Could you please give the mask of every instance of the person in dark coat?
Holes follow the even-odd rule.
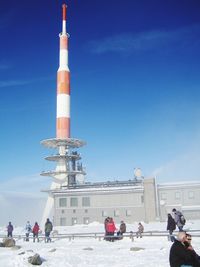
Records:
[[[193,252],[194,261],[195,265],[194,265],[195,267],[200,266],[200,257],[193,248],[192,245],[192,236],[190,234],[186,233],[186,241],[184,241],[184,244],[186,248],[192,250]]]
[[[47,220],[45,224],[45,243],[51,242],[50,234],[53,229],[53,225],[51,221],[50,221],[48,217]]]
[[[174,239],[173,232],[176,228],[176,224],[174,219],[173,218],[171,214],[168,214],[167,227],[168,232],[169,230],[169,240],[171,240],[173,242],[175,238]]]
[[[194,267],[200,267],[200,265],[196,260],[194,257],[193,248],[189,249],[185,246],[184,242],[186,241],[186,233],[184,232],[179,232],[177,238],[174,242],[172,246],[171,245],[170,253],[169,257],[170,267],[179,267],[183,266]]]
[[[11,237],[12,239],[12,235],[13,229],[14,229],[12,224],[11,223],[10,221],[7,227],[7,237]]]

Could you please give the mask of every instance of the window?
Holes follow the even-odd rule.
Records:
[[[107,211],[102,211],[102,217],[107,217],[108,216]]]
[[[60,220],[60,226],[66,226],[66,218],[65,217],[61,217]]]
[[[115,210],[114,212],[114,216],[117,217],[121,214],[120,213],[119,210]]]
[[[84,225],[85,224],[89,224],[89,217],[84,217],[83,220]]]
[[[77,218],[73,217],[72,218],[72,225],[78,224],[77,223]]]
[[[141,195],[141,203],[144,203],[144,197],[145,196]]]
[[[76,211],[77,210],[73,209],[73,213],[76,213]]]
[[[180,192],[175,192],[175,199],[180,199]]]
[[[67,199],[65,198],[59,198],[59,207],[66,207],[67,205]]]
[[[126,216],[131,216],[131,210],[126,210]]]
[[[193,191],[189,191],[188,193],[188,197],[189,199],[193,199],[194,197],[194,192]]]
[[[62,209],[61,213],[64,214],[65,211]]]
[[[78,199],[74,197],[73,196],[70,200],[70,206],[73,207],[77,207],[78,205]]]
[[[82,205],[83,207],[90,206],[90,198],[88,197],[83,197],[82,200]]]
[[[88,211],[89,210],[85,209],[85,213],[88,213]]]
[[[166,200],[167,198],[167,197],[166,193],[161,193],[161,200]]]

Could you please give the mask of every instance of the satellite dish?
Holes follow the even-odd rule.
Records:
[[[136,179],[141,178],[142,178],[142,173],[140,168],[135,168],[134,171],[134,176]]]
[[[163,206],[165,205],[165,201],[164,200],[160,200],[160,205]]]

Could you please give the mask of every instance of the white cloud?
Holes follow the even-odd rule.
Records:
[[[108,52],[116,52],[120,53],[123,52],[130,53],[138,51],[146,51],[153,50],[167,46],[171,45],[172,43],[174,47],[177,43],[181,48],[188,44],[194,45],[194,41],[199,43],[199,37],[198,33],[200,29],[200,25],[196,24],[191,26],[185,27],[178,29],[169,31],[163,30],[155,30],[138,33],[126,33],[110,36],[103,39],[99,40],[90,41],[89,46],[92,52],[98,54],[102,54]]]
[[[152,173],[153,176],[157,177],[157,178],[159,182],[168,181],[175,181],[188,180],[186,181],[195,180],[200,180],[200,155],[198,151],[193,150],[178,156],[174,159],[159,167],[155,169]]]
[[[27,79],[23,80],[24,79],[20,80],[21,79],[17,80],[12,79],[10,80],[0,81],[0,88],[9,87],[17,86],[21,85],[25,85],[40,82],[38,81],[43,81],[52,80],[52,77],[48,76],[43,76],[45,77],[40,77],[36,79],[31,79],[25,80]],[[2,66],[3,69],[3,67],[4,66],[4,67],[5,69],[6,65],[5,66],[2,64],[2,65],[0,63],[0,70]],[[9,68],[8,65],[7,67]]]
[[[50,182],[50,178],[46,178],[42,177],[38,174],[31,174],[33,175],[21,176],[20,176],[9,178],[5,180],[1,180],[0,183],[0,191],[7,192],[5,191],[14,193],[20,192],[20,194],[24,194],[28,193],[29,194],[33,192],[38,193],[39,193],[42,188],[47,187],[49,182]]]
[[[44,208],[47,197],[47,194],[41,192],[41,189],[48,188],[48,180],[50,188],[50,179],[45,179],[38,174],[34,174],[32,175],[22,176],[18,177],[14,177],[0,182],[0,208],[1,212],[0,221],[0,225],[8,224],[8,221],[12,221],[16,225],[24,225],[27,220],[40,222]]]
[[[37,198],[29,196],[24,198],[24,195],[20,196],[20,193],[18,196],[15,194],[8,194],[6,193],[2,194],[1,192],[0,199],[0,208],[1,212],[0,221],[0,225],[5,225],[10,221],[12,221],[15,226],[18,225],[22,226],[25,225],[26,221],[29,220],[33,223],[36,221],[40,222],[42,217],[42,215],[44,208],[46,199],[44,198],[39,197]]]
[[[0,81],[0,87],[9,87],[14,86],[25,85],[30,83],[30,81],[26,80],[9,80],[7,81]]]

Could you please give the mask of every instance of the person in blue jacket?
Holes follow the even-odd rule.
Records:
[[[11,223],[10,221],[7,227],[7,237],[11,237],[12,239],[12,234],[14,229],[13,225]]]

